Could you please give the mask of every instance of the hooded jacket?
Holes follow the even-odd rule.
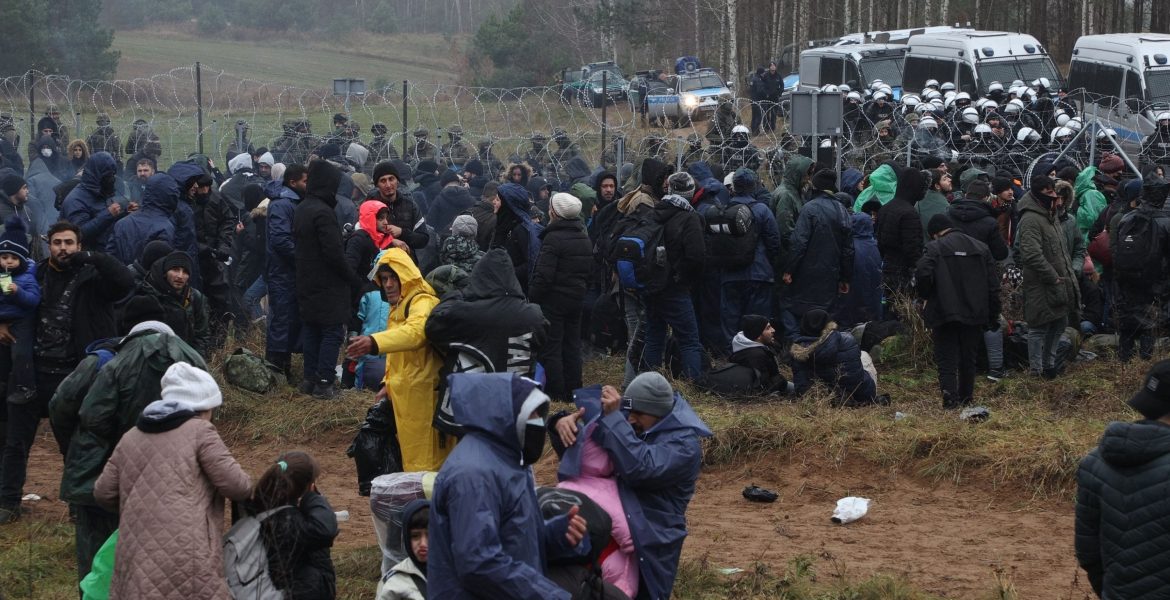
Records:
[[[376,186],[368,199],[380,200],[390,208],[390,223],[403,231],[398,237],[414,251],[428,246],[429,236],[421,222],[425,220],[419,205],[406,190],[406,184],[400,180],[395,199],[388,202],[378,193]]]
[[[549,556],[573,554],[565,539],[567,520],[564,516],[546,522],[542,519],[530,468],[521,464],[524,424],[532,412],[548,406],[547,396],[529,394],[536,384],[509,373],[463,374],[451,378],[451,404],[455,417],[468,430],[438,474],[434,486],[429,525],[428,597],[455,600],[478,598],[507,598],[513,600],[569,600],[572,596],[545,577],[543,570]],[[698,444],[696,440],[695,471],[697,475]]]
[[[357,276],[346,259],[342,244],[341,233],[334,210],[336,199],[334,193],[341,175],[341,171],[324,160],[310,163],[307,196],[294,210],[293,230],[295,245],[296,294],[299,311],[303,322],[324,325],[340,325],[348,322],[351,314],[352,288],[364,286],[364,281]]]
[[[1094,181],[1098,172],[1098,167],[1090,166],[1081,171],[1074,182],[1074,191],[1077,203],[1076,222],[1082,233],[1087,235],[1097,221],[1100,215],[1108,207],[1108,199],[1098,190]]]
[[[927,327],[936,328],[949,323],[977,326],[983,326],[998,318],[1000,311],[1000,278],[992,253],[983,242],[954,228],[942,237],[927,244],[926,249],[916,268],[916,289],[920,297],[926,300],[924,320]]]
[[[198,239],[200,226],[198,225],[195,210],[187,196],[188,188],[183,185],[193,178],[200,176],[206,173],[202,168],[190,162],[179,162],[171,166],[166,173],[174,178],[180,189],[180,200],[173,216],[175,232],[173,245],[174,249],[185,252],[192,258],[194,269],[199,271],[199,252],[200,248]],[[197,278],[193,272],[192,277],[193,283]]]
[[[850,216],[852,229],[853,257],[853,266],[849,292],[844,297],[839,299],[840,304],[832,316],[834,320],[845,327],[880,319],[882,314],[882,296],[881,281],[882,261],[873,232],[873,222],[870,216],[864,213],[855,213]]]
[[[711,432],[680,394],[676,393],[673,410],[640,436],[632,428],[621,411],[615,411],[600,418],[592,439],[612,457],[620,495],[630,524],[639,561],[641,586],[651,600],[665,600],[671,596],[682,546],[686,536],[686,510],[694,493],[701,462],[700,437],[711,437]]]
[[[1133,423],[1114,422],[1109,424],[1098,446],[1081,461],[1077,475],[1078,485],[1075,530],[1075,550],[1078,563],[1086,572],[1093,589],[1101,598],[1154,599],[1166,597],[1166,574],[1170,568],[1170,539],[1166,534],[1170,518],[1170,504],[1166,500],[1170,476],[1170,426],[1162,422],[1144,420]]]
[[[924,199],[917,203],[915,207],[919,215],[921,221],[924,234],[924,241],[929,242],[929,234],[926,233],[931,218],[938,214],[947,214],[951,206],[944,194],[932,188],[926,192]]]
[[[26,258],[22,258],[19,266],[8,273],[16,287],[15,292],[11,294],[3,293],[0,297],[0,322],[8,323],[35,315],[41,299],[41,291],[36,279],[36,265]]]
[[[102,189],[103,179],[116,177],[118,165],[109,153],[99,152],[92,155],[87,161],[80,181],[62,202],[61,217],[81,228],[82,243],[85,248],[102,249],[106,247],[108,239],[112,233],[112,226],[119,217],[109,214],[107,202],[113,195],[114,188]]]
[[[898,187],[894,198],[879,210],[876,235],[880,252],[884,260],[884,271],[888,274],[904,275],[908,279],[924,249],[924,235],[919,216],[914,206],[925,194],[925,189],[921,174],[917,170],[909,169],[899,175]]]
[[[786,270],[793,277],[785,301],[795,315],[803,315],[806,311],[817,308],[826,310],[836,300],[840,283],[851,283],[854,264],[853,231],[849,216],[844,207],[835,197],[822,192],[804,205],[797,220],[795,229],[792,233]]]
[[[54,188],[62,182],[49,169],[43,160],[33,160],[25,176],[29,188],[29,197],[27,202],[32,214],[36,220],[33,231],[46,232],[51,225],[59,220],[59,212],[56,206],[56,194]]]
[[[431,203],[426,218],[428,224],[435,230],[437,234],[443,237],[450,235],[450,228],[455,217],[474,206],[475,202],[468,188],[459,184],[445,186],[437,197]]]
[[[803,181],[813,163],[810,158],[802,156],[795,156],[787,164],[785,168],[782,181],[772,193],[774,203],[772,208],[783,245],[787,249],[790,245],[789,239],[795,227],[796,220],[805,202],[803,191]]]
[[[991,257],[996,261],[1005,260],[1008,256],[1009,250],[1004,239],[1000,233],[998,222],[989,204],[981,199],[965,198],[953,203],[947,212],[952,221],[954,228],[986,245],[990,252]]]
[[[382,577],[375,600],[426,600],[426,593],[418,588],[417,581],[426,582],[426,563],[419,564],[411,549],[411,530],[404,526],[402,530],[403,538],[401,542],[406,553],[407,557],[394,566]],[[418,511],[429,508],[429,502],[425,500],[411,500],[402,510],[402,524],[407,524]]]
[[[1024,315],[1026,322],[1037,326],[1079,313],[1080,298],[1076,275],[1072,268],[1063,233],[1054,216],[1028,192],[1017,206],[1021,215],[1016,237],[1018,248],[1016,263],[1022,269],[1024,302]],[[1069,322],[1080,322],[1076,319]]]
[[[180,200],[179,184],[167,173],[156,173],[147,180],[140,209],[115,223],[106,251],[127,266],[142,256],[143,249],[150,242],[158,239],[174,246],[175,236],[175,226],[172,217]]]
[[[857,342],[851,335],[837,331],[837,324],[829,321],[818,337],[797,335],[791,347],[793,377],[796,394],[804,395],[817,379],[833,390],[842,405],[863,405],[873,403],[876,398],[876,384],[862,366],[861,351]]]
[[[501,206],[497,214],[497,224],[491,247],[504,247],[513,263],[517,279],[520,283],[522,289],[527,290],[530,276],[539,254],[540,244],[539,234],[542,229],[540,225],[533,223],[529,211],[531,203],[526,190],[515,184],[506,183],[500,186],[498,190]]]
[[[164,323],[171,327],[175,334],[186,342],[202,356],[208,357],[211,350],[208,305],[206,298],[201,292],[188,285],[181,290],[174,290],[168,282],[164,259],[158,259],[151,265],[149,274],[138,290],[139,294],[155,297],[165,314]]]
[[[593,248],[580,218],[554,220],[539,234],[541,246],[529,285],[529,298],[535,303],[565,311],[580,309],[583,305],[587,286],[593,267]]]
[[[699,161],[688,166],[687,170],[695,180],[697,185],[696,197],[692,199],[693,203],[710,200],[713,204],[724,205],[730,201],[730,193],[724,184],[714,177],[709,165],[704,161]]]
[[[736,270],[724,270],[723,281],[750,281],[771,283],[775,281],[775,275],[773,267],[773,259],[781,255],[786,237],[782,232],[776,218],[766,204],[760,201],[753,195],[742,195],[738,194],[730,199],[730,204],[742,204],[750,207],[758,234],[758,241],[753,262],[749,266]],[[799,212],[802,202],[794,209]],[[787,236],[791,235],[790,228]]]
[[[861,212],[862,208],[866,202],[876,199],[884,206],[894,198],[898,182],[898,177],[893,167],[887,164],[882,164],[870,174],[868,187],[861,191],[854,204],[854,212]]]
[[[396,273],[401,283],[401,300],[392,306],[386,330],[371,336],[376,347],[371,354],[386,354],[385,386],[390,397],[394,399],[393,406],[405,471],[437,470],[451,449],[440,447],[439,433],[432,426],[441,361],[440,357],[430,345],[424,331],[428,319],[438,302],[433,289],[423,278],[414,262],[406,252],[396,247],[383,252],[374,270],[385,264]]]
[[[394,238],[389,234],[383,234],[377,230],[377,214],[388,207],[379,200],[366,200],[360,207],[358,227],[345,241],[345,256],[352,272],[364,281],[361,286],[355,286],[355,301],[362,294],[377,288],[364,277],[374,265],[379,252],[389,248]]]

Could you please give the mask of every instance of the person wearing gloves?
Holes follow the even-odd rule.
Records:
[[[681,395],[657,371],[639,374],[622,392],[611,386],[603,386],[601,396],[601,416],[590,436],[612,459],[622,506],[628,518],[639,563],[640,580],[638,598],[665,600],[671,596],[686,531],[686,509],[693,495],[700,470],[701,455],[700,438],[712,436],[711,432]],[[574,445],[579,434],[579,421],[587,415],[584,408],[558,421],[554,427],[566,447]]]
[[[186,600],[226,598],[229,594],[223,571],[223,548],[224,498],[242,502],[251,496],[251,481],[224,443],[211,421],[213,410],[222,405],[223,398],[213,377],[204,370],[183,362],[172,364],[161,379],[161,398],[147,405],[118,444],[94,486],[94,498],[103,509],[121,514],[110,597]]]
[[[550,401],[535,381],[510,373],[462,373],[451,376],[450,402],[456,418],[466,429],[466,433],[436,477],[430,515],[427,573],[428,597],[455,600],[477,598],[507,598],[513,600],[569,600],[573,595],[546,578],[544,568],[549,558],[585,555],[590,549],[586,523],[574,506],[568,513],[545,522],[542,518],[533,483],[532,465],[542,456],[547,433],[545,421]],[[696,441],[695,468],[697,473],[698,445]]]

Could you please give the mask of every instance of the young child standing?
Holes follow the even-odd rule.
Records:
[[[376,600],[425,600],[427,596],[426,591],[426,567],[428,551],[429,500],[412,500],[403,509],[403,545],[408,557],[391,569],[383,578],[376,596]]]
[[[15,338],[10,343],[0,344],[0,380],[6,383],[5,396],[8,402],[23,403],[32,400],[35,395],[35,378],[33,366],[33,356],[35,336],[36,310],[41,300],[41,291],[35,277],[36,266],[30,259],[28,233],[22,220],[15,215],[6,220],[4,232],[0,236],[0,340]]]

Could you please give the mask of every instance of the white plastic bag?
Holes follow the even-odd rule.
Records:
[[[411,500],[431,498],[436,472],[402,472],[377,476],[371,482],[370,504],[376,537],[383,554],[382,569],[383,575],[399,562],[407,557],[402,544],[402,510]]]
[[[865,516],[868,510],[869,499],[857,497],[846,497],[837,501],[836,508],[831,519],[834,523],[841,524],[846,524],[857,520]]]

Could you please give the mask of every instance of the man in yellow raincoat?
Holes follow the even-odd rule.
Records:
[[[386,354],[385,393],[391,402],[396,420],[404,471],[437,471],[454,445],[440,446],[440,433],[431,426],[435,409],[436,387],[442,360],[428,343],[424,333],[426,321],[439,300],[406,251],[392,247],[383,254],[376,264],[373,276],[391,307],[386,330],[372,335],[355,338],[347,348],[348,357],[355,358],[369,354]]]

